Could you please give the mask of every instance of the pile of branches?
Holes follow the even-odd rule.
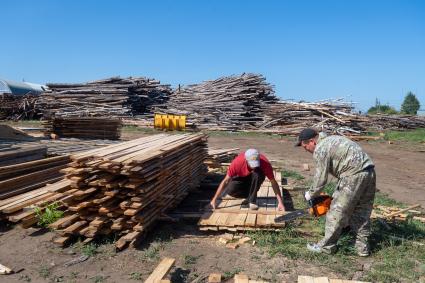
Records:
[[[136,78],[131,77],[127,78],[112,77],[107,79],[94,81],[80,84],[69,84],[51,83],[47,84],[49,90],[41,95],[36,107],[42,112],[44,118],[48,119],[53,116],[62,117],[113,116],[117,117],[122,116],[128,116],[152,111],[151,109],[156,106],[166,102],[171,92],[170,85],[161,85],[159,81],[142,77]]]
[[[265,118],[266,122],[259,126],[260,130],[265,131],[276,132],[284,134],[297,134],[303,129],[307,127],[317,128],[334,133],[360,133],[366,129],[361,123],[365,118],[352,112],[353,107],[349,104],[344,102],[340,99],[313,103],[281,101],[277,102],[268,106]]]
[[[7,119],[12,120],[29,119],[33,119],[37,117],[37,112],[35,106],[38,95],[29,94],[20,96],[8,94],[0,94],[0,120]]]
[[[265,110],[268,104],[274,103],[278,100],[274,94],[274,87],[268,83],[263,75],[243,73],[237,76],[222,77],[218,79],[204,82],[176,89],[167,104],[157,109],[157,111],[166,114],[188,115],[188,122],[195,125],[201,129],[230,130],[249,129],[253,129],[264,123]]]
[[[374,115],[368,115],[366,120],[363,123],[365,127],[372,128],[378,130],[389,129],[393,130],[408,129],[425,128],[425,116],[403,115],[393,115],[378,114]]]

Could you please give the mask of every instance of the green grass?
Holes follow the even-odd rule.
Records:
[[[130,275],[130,279],[135,280],[142,280],[142,274],[139,272],[132,272]]]
[[[235,268],[229,271],[224,272],[223,276],[223,280],[227,280],[232,278],[237,274],[243,271],[244,270],[238,267]]]
[[[295,171],[289,170],[284,170],[281,172],[282,176],[282,177],[289,178],[297,180],[302,180],[306,178],[299,173]]]
[[[59,219],[63,217],[64,212],[60,210],[57,208],[61,205],[60,204],[55,202],[55,203],[50,204],[43,210],[37,207],[34,209],[36,214],[36,216],[38,219],[38,225],[42,227],[46,227],[50,224],[53,223]]]
[[[375,282],[419,282],[419,278],[425,275],[425,224],[418,221],[410,221],[389,223],[390,231],[378,221],[372,221],[372,233],[370,241],[372,253],[372,265],[370,269],[363,271],[361,280]],[[290,223],[284,230],[275,233],[262,231],[258,231],[247,233],[251,238],[256,241],[258,246],[273,256],[279,254],[294,260],[302,260],[322,267],[326,267],[340,274],[342,278],[350,278],[357,271],[355,267],[360,265],[362,259],[357,257],[353,246],[354,236],[349,233],[343,234],[338,241],[338,252],[332,255],[310,253],[306,248],[306,243],[317,242],[324,234],[325,217],[320,218],[311,218]],[[378,192],[375,202],[386,205],[396,206],[403,205]],[[328,184],[324,190],[329,194],[333,192],[336,184]],[[302,198],[302,194],[292,196],[295,200]]]
[[[152,127],[141,127],[128,125],[122,127],[122,132],[130,132],[128,133],[135,132],[140,132],[150,134],[159,133],[163,131],[155,129]]]
[[[419,129],[404,131],[389,131],[385,133],[384,139],[389,140],[405,141],[412,142],[425,142],[425,129],[423,128],[419,128]]]
[[[376,192],[375,196],[374,205],[391,206],[403,208],[407,206],[406,205],[391,198],[386,194],[381,192]]]
[[[206,131],[202,131],[212,137],[255,137],[276,138],[281,138],[285,136],[275,134],[271,134],[258,132],[252,131],[254,132],[246,131],[212,131],[204,130]]]
[[[50,275],[51,273],[49,267],[43,265],[39,268],[38,272],[40,276],[41,277],[45,279],[47,279]]]

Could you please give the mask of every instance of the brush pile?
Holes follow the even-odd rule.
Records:
[[[108,79],[100,80],[79,84],[63,84],[53,83],[47,84],[50,90],[42,94],[37,104],[37,108],[42,112],[44,118],[48,119],[53,116],[58,117],[68,117],[105,116],[128,116],[151,111],[152,107],[165,103],[168,99],[171,89],[169,85],[161,85],[159,81],[142,77],[138,78],[124,78],[114,77]]]
[[[38,98],[38,95],[31,94],[18,96],[19,95],[0,94],[0,120],[7,119],[12,120],[29,119],[38,118],[37,113],[35,105]]]
[[[276,102],[278,100],[274,95],[274,87],[267,83],[265,77],[255,74],[244,74],[237,76],[222,77],[218,79],[177,89],[170,98],[167,104],[157,110],[165,114],[188,115],[188,122],[195,125],[201,129],[224,130],[234,130],[255,128],[264,122],[264,115],[268,104]]]
[[[367,120],[362,123],[366,127],[378,130],[391,129],[393,130],[408,129],[425,128],[425,116],[403,115],[386,115],[380,114],[382,115],[368,115]]]
[[[89,240],[99,235],[118,234],[120,237],[116,244],[117,249],[122,249],[130,243],[136,243],[160,216],[163,212],[179,203],[186,195],[190,189],[198,186],[206,170],[204,162],[207,154],[206,149],[206,137],[201,134],[166,135],[160,134],[113,145],[101,149],[97,149],[71,156],[72,162],[69,168],[65,169],[66,179],[71,187],[61,193],[68,196],[61,200],[65,208],[65,217],[52,224],[51,228],[58,229],[59,237],[55,239],[56,243],[62,245],[75,236],[83,236]]]

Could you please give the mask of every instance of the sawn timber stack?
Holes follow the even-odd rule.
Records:
[[[206,136],[202,134],[193,134],[171,135],[161,134],[142,138],[71,156],[72,162],[70,167],[66,169],[66,179],[70,181],[70,188],[63,193],[69,196],[61,201],[66,206],[65,217],[52,224],[51,228],[58,229],[59,237],[54,240],[59,244],[64,244],[74,236],[84,236],[89,240],[99,235],[117,233],[120,237],[116,244],[117,249],[122,249],[130,243],[136,243],[147,230],[163,212],[179,203],[191,188],[198,186],[206,170],[206,166],[203,162],[207,155],[206,144]]]

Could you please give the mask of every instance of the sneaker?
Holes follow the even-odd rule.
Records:
[[[307,249],[312,252],[317,253],[331,254],[335,252],[335,250],[334,248],[330,249],[326,249],[321,247],[316,243],[308,243],[307,245]]]
[[[249,202],[248,199],[244,199],[241,204],[242,205],[248,205]]]
[[[312,252],[317,253],[321,253],[322,251],[322,250],[318,244],[314,243],[308,243],[307,245],[307,249]]]
[[[249,203],[249,209],[254,210],[258,210],[258,205],[257,205],[254,203]]]
[[[370,256],[370,252],[368,251],[359,251],[358,250],[357,255],[361,257],[366,257]]]

